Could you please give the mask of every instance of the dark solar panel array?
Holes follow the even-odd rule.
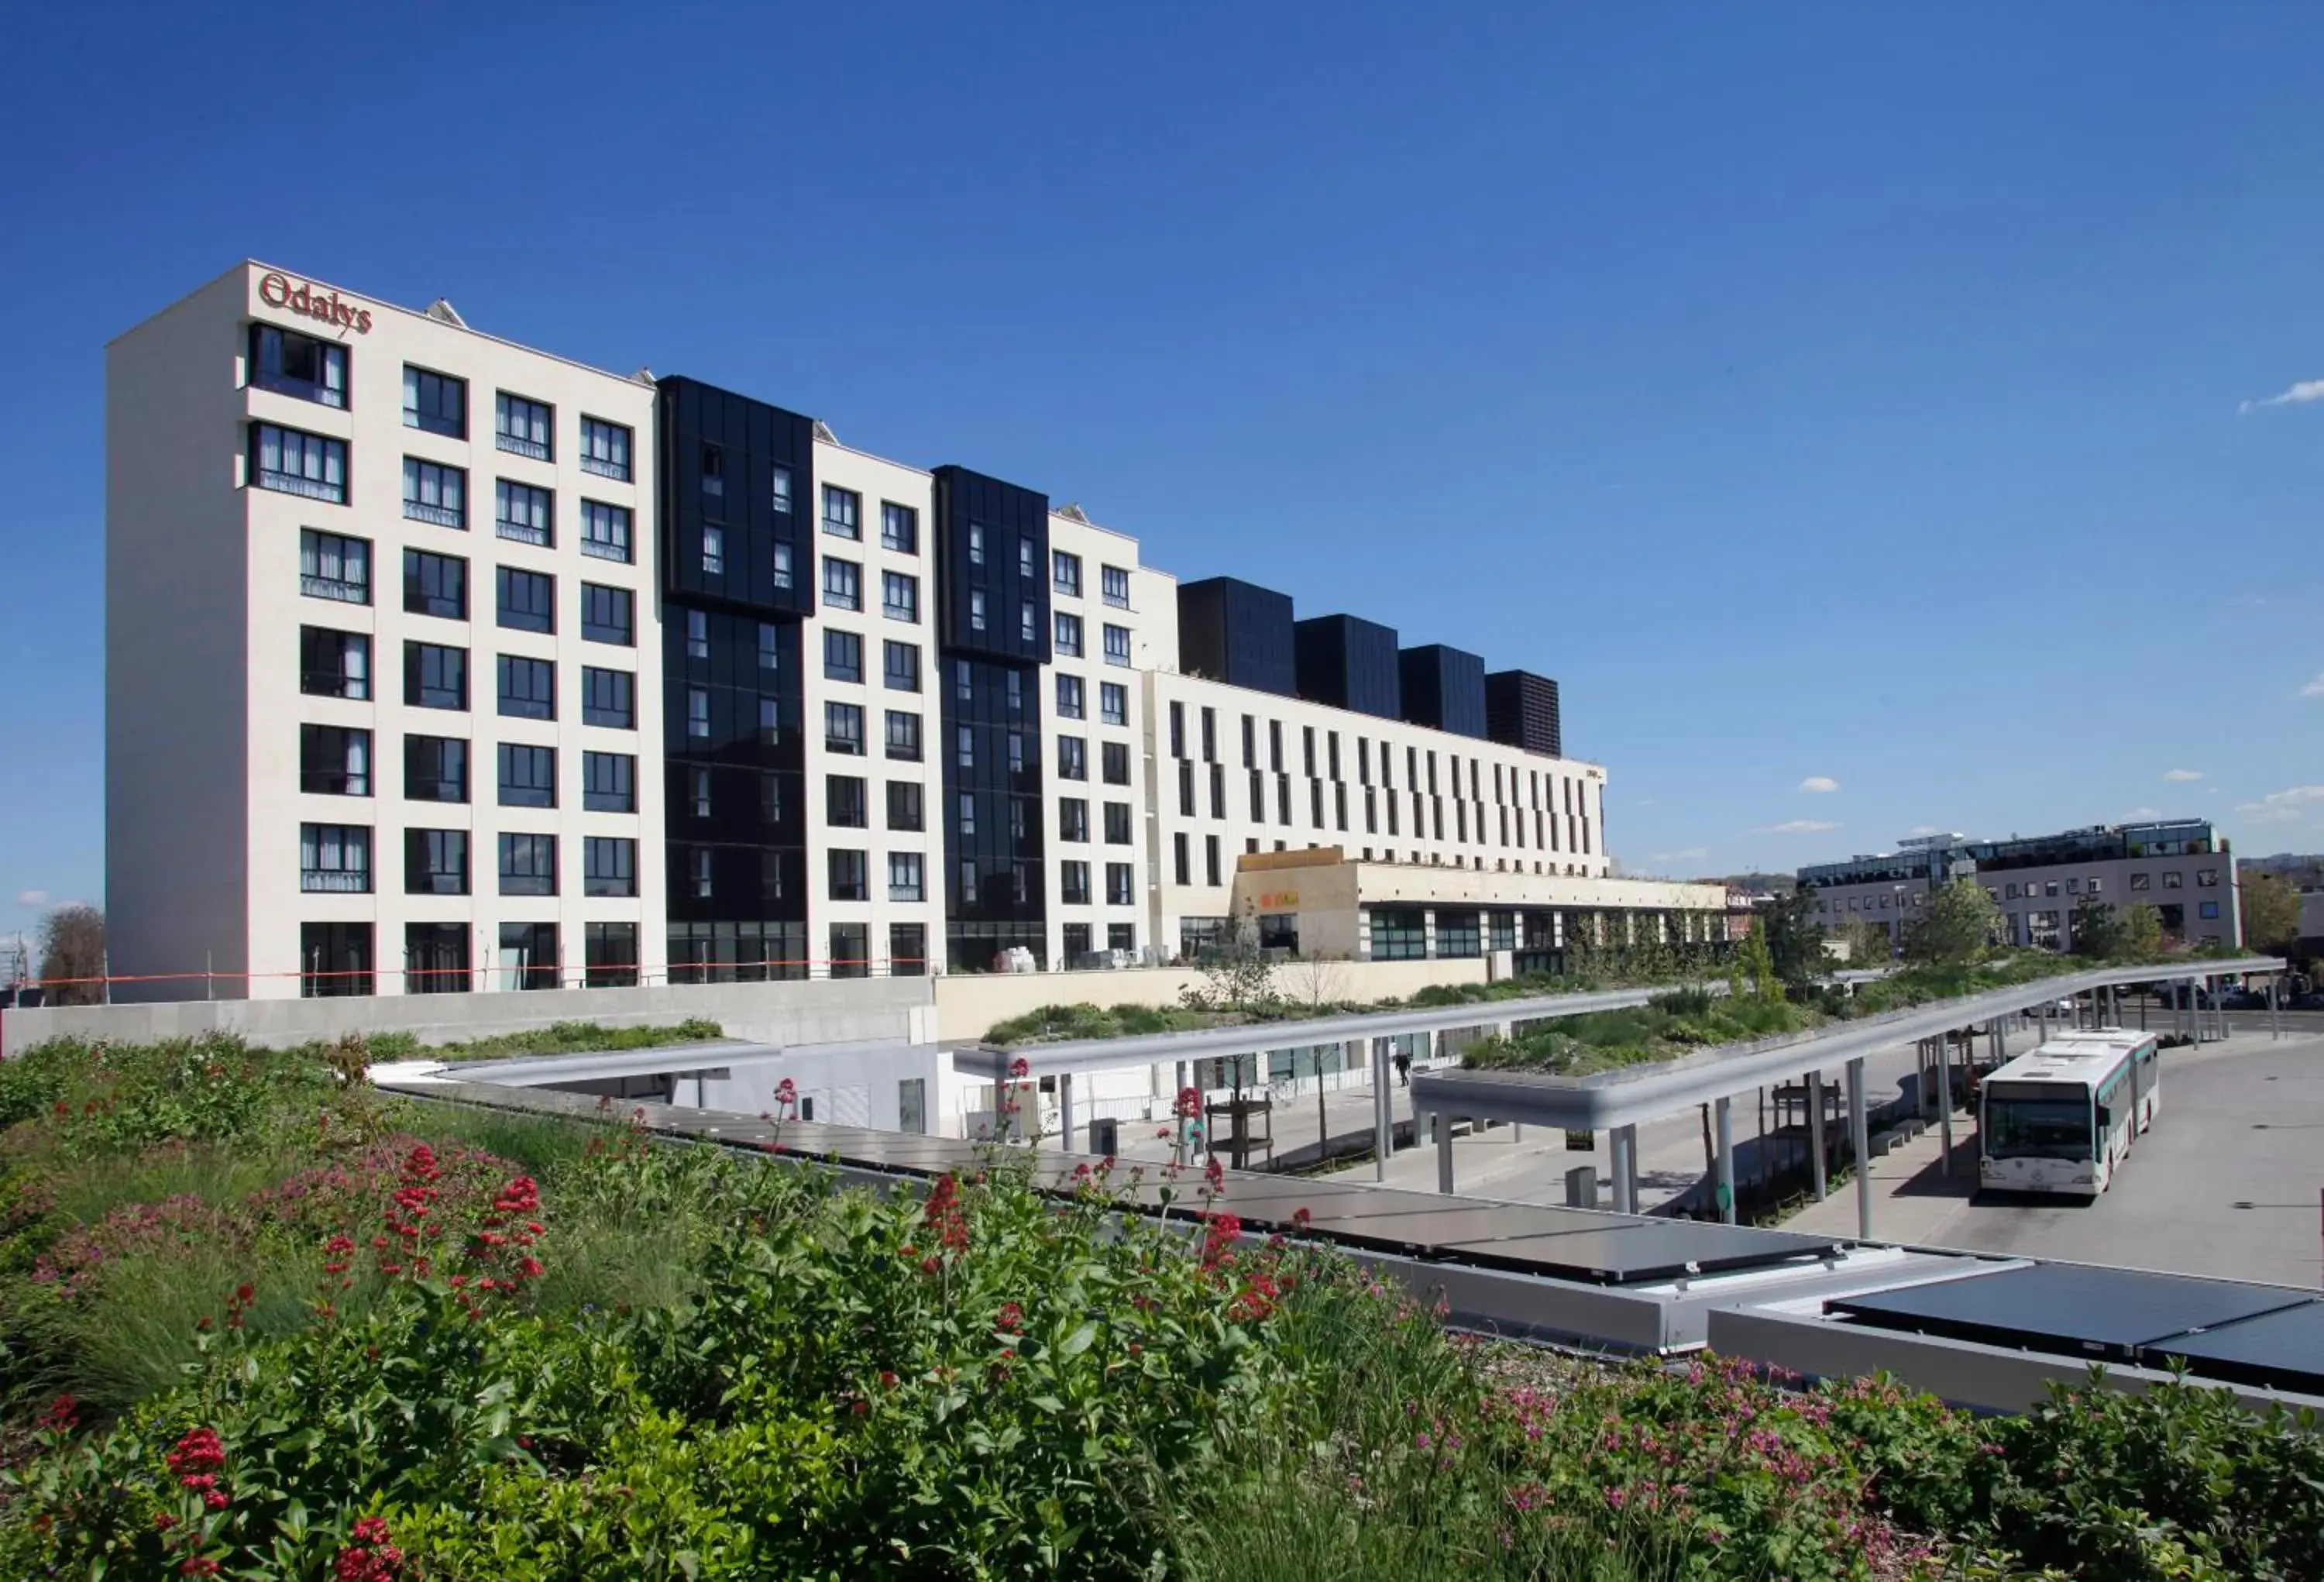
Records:
[[[2261,1382],[2259,1375],[2308,1381],[2285,1386],[2312,1390],[2324,1383],[2324,1305],[2306,1293],[2285,1289],[2153,1272],[2057,1264],[2034,1264],[1951,1280],[1828,1300],[1824,1310],[1873,1327],[2111,1361],[2162,1366],[2178,1356],[2194,1372],[2218,1378]]]
[[[1228,1170],[1216,1198],[1206,1193],[1199,1165],[1174,1172],[1157,1162],[1119,1161],[1102,1180],[1106,1193],[1125,1207],[1190,1218],[1215,1207],[1259,1234],[1291,1230],[1305,1209],[1309,1234],[1360,1249],[1601,1284],[1635,1284],[1708,1272],[1812,1260],[1838,1253],[1838,1238],[1547,1207],[1487,1203],[1434,1194]],[[984,1168],[991,1161],[990,1144],[821,1123],[771,1122],[737,1115],[620,1101],[604,1107],[595,1098],[527,1088],[524,1106],[622,1118],[642,1109],[651,1127],[743,1148],[772,1147],[785,1155],[828,1160],[851,1168],[923,1177]],[[1097,1159],[1041,1151],[1030,1154],[1039,1185],[1070,1191],[1102,1164]],[[486,1103],[509,1103],[509,1088],[454,1083],[433,1091]]]

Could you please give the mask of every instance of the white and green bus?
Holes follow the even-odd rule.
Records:
[[[2158,1040],[2154,1034],[2107,1029],[2058,1037],[1993,1071],[1981,1085],[1979,1189],[2095,1197],[2107,1189],[2136,1137],[2152,1125],[2159,1105]]]

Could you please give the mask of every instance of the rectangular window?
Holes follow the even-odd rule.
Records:
[[[2197,884],[2199,888],[2209,888],[2217,887],[2218,884],[2218,869],[2201,869],[2197,872]],[[2092,888],[2097,888],[2095,880]]]
[[[586,472],[625,481],[631,478],[631,451],[632,434],[630,428],[585,415],[580,420],[579,467]]]
[[[772,563],[772,587],[779,590],[789,590],[793,586],[793,564],[791,545],[779,541],[773,546]]]
[[[466,711],[467,708],[466,651],[461,648],[406,641],[404,647],[404,677],[403,701],[408,707]]]
[[[1181,886],[1191,884],[1189,838],[1183,831],[1173,835],[1173,868],[1174,883]]]
[[[861,608],[861,569],[856,563],[827,557],[824,560],[823,591],[825,604],[834,609],[853,611]]]
[[[343,410],[347,405],[347,352],[345,347],[270,324],[254,324],[250,328],[248,382],[263,390]]]
[[[370,893],[373,888],[370,827],[304,823],[300,824],[301,891],[314,893]]]
[[[552,408],[524,397],[496,392],[495,438],[497,449],[541,460],[552,459]]]
[[[402,515],[407,519],[440,526],[466,530],[466,469],[406,457],[402,467]]]
[[[1208,835],[1204,837],[1205,846],[1205,864],[1206,884],[1210,886],[1216,887],[1222,884],[1221,872],[1221,853],[1220,837],[1215,835]]]
[[[923,789],[917,782],[891,781],[886,784],[887,818],[886,828],[892,831],[918,831],[924,828],[924,810]]]
[[[2183,875],[2181,871],[2170,870],[2163,873],[2163,889],[2176,889],[2183,887]],[[2053,894],[2055,888],[2054,884],[2051,888]]]
[[[844,682],[859,683],[862,680],[862,640],[860,634],[834,628],[825,628],[824,666],[826,679]]]
[[[1108,624],[1103,628],[1104,661],[1109,665],[1126,667],[1131,663],[1130,633],[1127,628]]]
[[[1103,805],[1104,839],[1108,845],[1130,845],[1132,840],[1132,819],[1130,804],[1109,801]]]
[[[894,923],[890,926],[890,976],[927,976],[927,925],[920,923]],[[925,1088],[926,1078],[899,1079],[899,1130],[909,1134],[927,1133]]]
[[[373,925],[368,922],[301,922],[300,934],[300,992],[302,997],[370,995],[374,992],[375,981],[373,961]]]
[[[2216,921],[2220,915],[2219,902],[2214,901],[2205,901],[2199,903],[2199,916],[2202,921]]]
[[[1060,612],[1054,615],[1055,647],[1058,657],[1081,657],[1083,651],[1083,625],[1080,616]]]
[[[1030,537],[1020,536],[1018,540],[1019,577],[1029,581],[1038,576],[1036,547]]]
[[[868,827],[867,782],[861,777],[844,775],[826,775],[826,823],[833,827],[860,828]]]
[[[550,808],[556,806],[555,754],[550,747],[501,743],[497,749],[498,772],[498,803],[503,806]]]
[[[920,854],[906,853],[891,853],[889,856],[889,900],[902,902],[919,902],[925,899],[924,860]]]
[[[452,829],[410,828],[405,831],[404,892],[410,894],[463,895],[470,893],[469,835],[467,831]]]
[[[883,548],[908,554],[917,554],[918,548],[918,521],[916,509],[890,503],[883,503],[881,541]]]
[[[835,753],[860,755],[864,753],[863,728],[863,709],[856,705],[827,701],[825,705],[826,750]]]
[[[1028,602],[1020,606],[1020,639],[1028,645],[1037,640],[1038,627],[1038,611],[1032,603]]]
[[[1103,602],[1112,607],[1130,608],[1130,571],[1126,569],[1109,565],[1102,567],[1102,590]]]
[[[1058,740],[1058,774],[1061,779],[1084,782],[1088,778],[1085,743],[1079,737],[1059,735]]]
[[[552,895],[557,893],[556,840],[552,835],[503,833],[498,837],[499,865],[499,893],[503,895]]]
[[[495,530],[498,538],[544,547],[553,543],[553,494],[549,490],[499,478],[494,483]]]
[[[975,798],[971,793],[958,793],[956,804],[956,821],[958,831],[963,836],[974,836],[977,827]]]
[[[636,811],[635,785],[635,757],[624,754],[585,751],[581,761],[584,773],[584,809],[592,811],[629,813]]]
[[[1178,810],[1182,816],[1194,817],[1196,812],[1194,766],[1191,761],[1181,761],[1178,764]]]
[[[835,923],[829,927],[829,958],[830,976],[835,979],[860,979],[868,977],[870,973],[868,927],[862,923]],[[814,1116],[812,1097],[801,1101],[800,1118],[808,1121]]]
[[[986,628],[986,598],[983,591],[972,589],[970,593],[970,627],[973,632],[983,632]]]
[[[687,694],[687,735],[692,739],[707,740],[710,735],[710,709],[707,689],[701,688],[688,688]]]
[[[500,655],[497,661],[498,681],[498,713],[503,717],[549,719],[555,718],[554,666],[548,661],[512,655]]]
[[[714,893],[714,875],[712,854],[707,848],[695,847],[687,850],[686,859],[688,892],[692,897],[698,899],[710,898]]]
[[[300,630],[300,691],[307,695],[364,700],[370,698],[371,640],[368,634],[302,625]]]
[[[2134,892],[2144,892],[2151,888],[2151,874],[2144,873],[2135,873],[2130,875],[2129,889]]]
[[[793,502],[792,474],[788,467],[778,464],[771,467],[771,509],[776,514],[788,515],[791,513]]]
[[[716,445],[705,444],[700,447],[700,486],[706,502],[722,501],[724,494],[724,450]]]
[[[868,888],[866,854],[859,850],[833,849],[828,853],[829,898],[835,901],[868,901]]]
[[[1132,865],[1125,863],[1107,863],[1105,866],[1107,904],[1113,906],[1126,906],[1134,904]]]
[[[585,641],[622,646],[634,646],[634,597],[631,590],[586,583],[582,583],[582,636]]]
[[[584,702],[583,723],[586,725],[622,729],[634,728],[634,675],[629,671],[585,666],[582,671]]]
[[[456,439],[466,438],[466,381],[407,365],[403,368],[403,423],[408,427]]]
[[[686,654],[689,660],[706,660],[710,654],[706,613],[699,610],[687,610],[685,615]]]
[[[973,767],[974,763],[974,733],[971,726],[963,726],[956,728],[956,762],[961,768]]]
[[[916,624],[918,619],[918,579],[913,576],[893,572],[883,573],[883,612],[888,618]]]
[[[468,743],[464,739],[408,735],[404,738],[404,798],[409,800],[466,803],[469,800],[468,779]]]
[[[1060,718],[1077,719],[1085,718],[1084,681],[1080,677],[1060,673],[1056,676],[1056,712]]]
[[[362,605],[371,603],[369,541],[302,528],[300,537],[300,593],[305,596]]]
[[[854,492],[826,485],[823,490],[823,527],[825,533],[851,540],[861,540],[860,513],[861,499]]]
[[[495,569],[497,623],[502,628],[546,634],[555,631],[554,578],[549,576],[504,566]]]
[[[1059,839],[1066,842],[1085,843],[1089,840],[1088,803],[1084,799],[1065,798],[1059,800]]]
[[[636,862],[636,841],[632,837],[585,837],[585,896],[604,897],[629,897],[637,895]]]
[[[1130,748],[1126,743],[1102,743],[1102,778],[1104,783],[1115,785],[1128,785],[1130,782]]]
[[[371,731],[365,729],[305,724],[300,725],[300,790],[309,793],[361,796],[372,795],[370,774]]]
[[[345,504],[347,477],[347,449],[342,440],[265,423],[253,424],[250,432],[251,480],[259,487],[331,503]]]
[[[921,717],[917,712],[885,710],[885,746],[887,758],[895,761],[919,762],[922,758]]]
[[[724,529],[714,525],[705,525],[701,530],[700,542],[701,564],[704,574],[711,576],[724,576]]]
[[[1085,905],[1091,902],[1090,865],[1086,861],[1073,860],[1060,863],[1060,900],[1064,904]]]
[[[637,924],[631,922],[589,922],[585,925],[585,987],[637,986],[639,979],[639,960],[637,946]]]
[[[887,640],[883,643],[883,675],[887,689],[917,693],[920,689],[919,648],[915,644]]]
[[[604,503],[584,499],[580,504],[581,520],[580,552],[586,555],[627,563],[632,560],[632,516],[629,509]]]
[[[1125,726],[1127,722],[1127,688],[1120,684],[1110,682],[1100,682],[1101,722],[1111,726]]]
[[[761,695],[758,699],[758,718],[757,741],[771,748],[779,745],[780,705],[779,698]]]
[[[1059,594],[1073,597],[1079,597],[1082,590],[1082,562],[1078,556],[1059,550],[1052,552],[1054,590]]]
[[[403,554],[405,613],[464,621],[467,616],[466,578],[467,563],[464,559],[407,549]]]

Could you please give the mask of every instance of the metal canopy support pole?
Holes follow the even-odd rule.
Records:
[[[1866,1105],[1864,1058],[1858,1057],[1848,1060],[1847,1069],[1850,1143],[1857,1170],[1856,1183],[1860,1237],[1869,1239],[1872,1235],[1873,1197],[1869,1170],[1868,1131]]]
[[[2272,1040],[2280,1040],[2282,1035],[2278,995],[2278,979],[2271,976],[2268,985],[2268,999]]]
[[[1062,1132],[1061,1146],[1065,1152],[1075,1152],[1075,1116],[1074,1105],[1073,1078],[1071,1072],[1059,1073],[1057,1083]]]
[[[1452,1195],[1454,1190],[1454,1166],[1452,1117],[1439,1111],[1430,1116],[1435,1135],[1438,1191],[1442,1194]]]
[[[1627,1214],[1637,1212],[1637,1189],[1635,1126],[1626,1125],[1610,1129],[1609,1137],[1611,1154],[1611,1170],[1615,1211]]]
[[[1828,1189],[1825,1133],[1826,1108],[1820,1070],[1807,1072],[1806,1082],[1810,1094],[1807,1108],[1813,1196],[1818,1202],[1826,1198]]]
[[[1730,1225],[1736,1222],[1730,1100],[1723,1096],[1714,1105],[1717,1150],[1716,1189],[1721,1221]]]
[[[991,1136],[997,1142],[1005,1140],[1005,1077],[996,1074],[992,1085],[992,1106]]]
[[[1952,1170],[1953,1155],[1951,1066],[1950,1062],[1951,1035],[1949,1032],[1937,1039],[1938,1087],[1937,1090],[1942,1160],[1941,1173],[1949,1176]]]
[[[1392,1101],[1389,1088],[1390,1070],[1388,1038],[1377,1038],[1372,1041],[1372,1073],[1375,1104],[1375,1180],[1385,1182],[1388,1165],[1393,1144]]]

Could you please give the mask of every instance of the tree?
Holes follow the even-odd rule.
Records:
[[[1794,994],[1803,994],[1828,967],[1821,929],[1814,920],[1814,896],[1806,890],[1796,890],[1776,897],[1760,914],[1766,931],[1766,948],[1777,979]]]
[[[2242,928],[2245,945],[2254,949],[2276,950],[2290,945],[2300,935],[2301,902],[2299,893],[2284,876],[2272,872],[2246,869],[2240,876]]]
[[[1894,944],[1885,929],[1880,929],[1860,917],[1849,917],[1842,925],[1839,935],[1847,947],[1847,959],[1851,967],[1862,967],[1871,962],[1885,962],[1894,959]]]
[[[2070,916],[2071,950],[2075,955],[2094,959],[2111,959],[2128,954],[2129,927],[2112,905],[2094,895],[2083,894],[2076,900]]]
[[[1975,962],[2001,934],[2006,923],[2002,912],[1987,890],[1972,878],[1957,878],[1932,892],[1921,914],[1904,928],[1904,957],[1912,965],[1964,966]]]
[[[1762,920],[1755,917],[1750,930],[1738,951],[1730,977],[1730,995],[1739,997],[1747,982],[1750,994],[1768,1004],[1783,1004],[1785,993],[1773,964]]]
[[[103,978],[106,969],[106,923],[103,912],[94,906],[75,903],[51,911],[42,923],[40,977],[49,983],[45,1003],[54,1005],[96,1004],[105,1000]]]
[[[2152,903],[2137,902],[2129,907],[2122,915],[2125,936],[2125,954],[2135,959],[2150,959],[2161,954],[2163,940],[2160,914]]]

